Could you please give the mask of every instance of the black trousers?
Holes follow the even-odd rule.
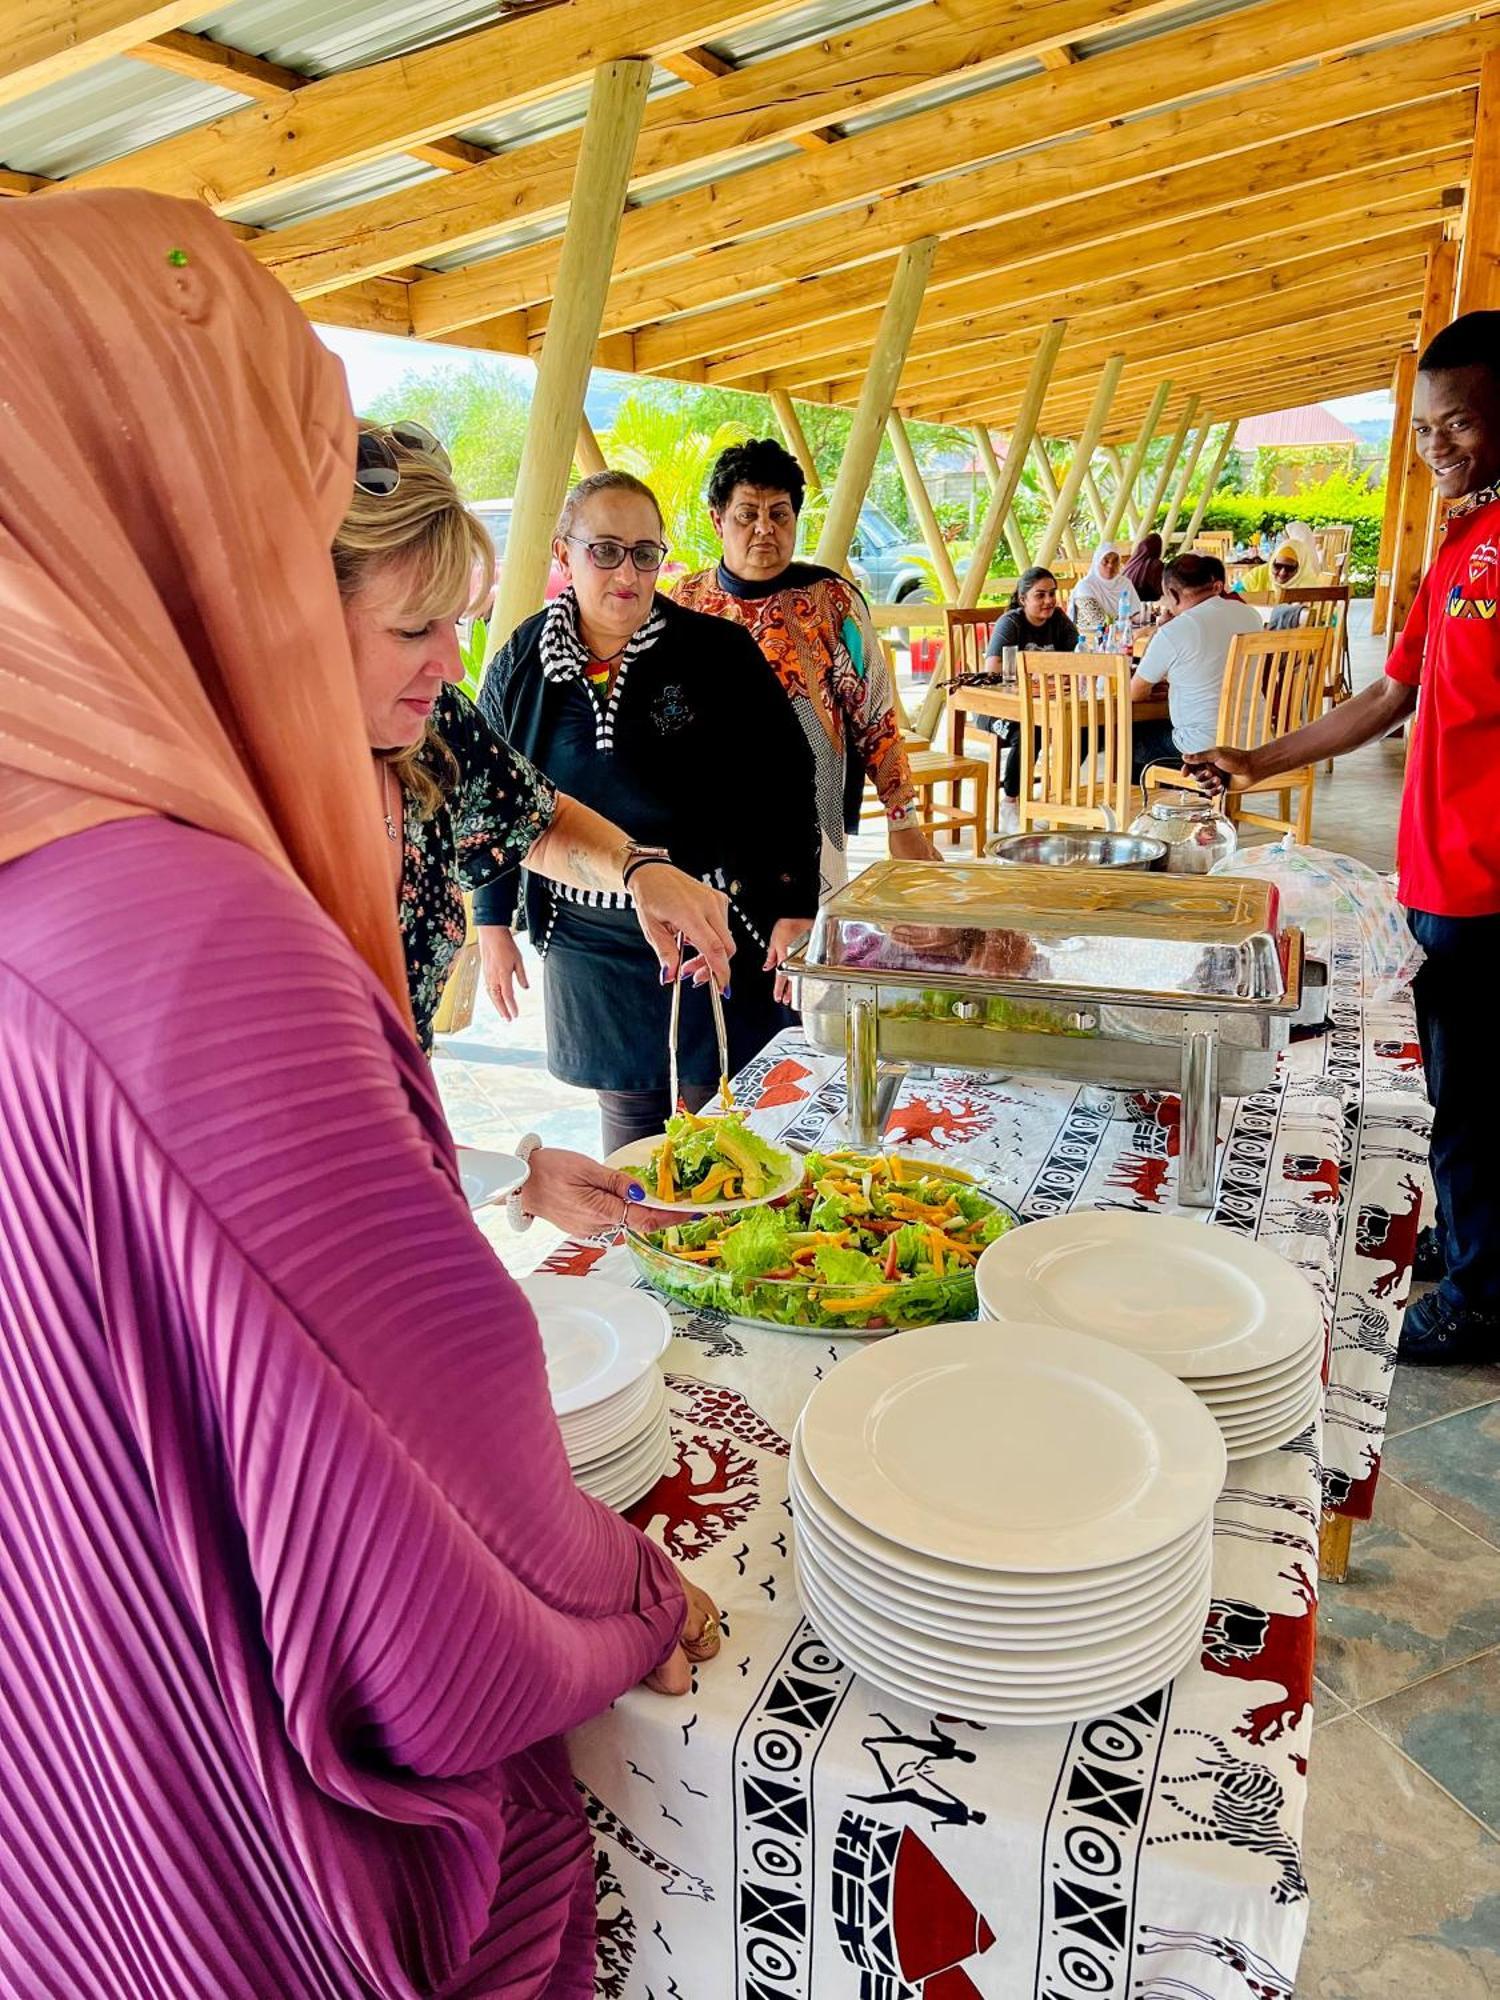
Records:
[[[1427,955],[1413,985],[1421,1050],[1433,1113],[1431,1163],[1447,1271],[1441,1290],[1448,1302],[1481,1312],[1500,1315],[1500,1070],[1495,1037],[1495,981],[1500,962],[1500,914],[1468,918],[1445,917],[1413,910],[1407,914],[1410,930]]]
[[[600,1108],[602,1157],[607,1158],[618,1149],[642,1138],[653,1137],[662,1132],[670,1111],[668,1087],[664,1084],[656,1090],[601,1090],[596,1093]],[[697,1111],[717,1089],[717,1082],[695,1083],[679,1080],[680,1094],[689,1111]]]

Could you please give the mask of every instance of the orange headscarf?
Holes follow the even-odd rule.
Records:
[[[0,224],[0,862],[104,820],[156,812],[240,841],[299,879],[342,928],[409,1018],[409,1005],[375,790],[329,549],[351,494],[355,425],[341,371],[284,289],[199,204],[110,190],[3,204]]]

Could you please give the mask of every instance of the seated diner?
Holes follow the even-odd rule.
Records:
[[[1165,565],[1163,577],[1164,617],[1131,679],[1133,701],[1153,699],[1165,682],[1171,720],[1138,723],[1133,733],[1133,777],[1137,780],[1152,763],[1177,761],[1211,745],[1217,736],[1220,696],[1231,643],[1238,633],[1264,629],[1257,610],[1225,591],[1225,569],[1216,557],[1191,552],[1178,555]]]

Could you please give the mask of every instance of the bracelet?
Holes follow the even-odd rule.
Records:
[[[528,1170],[526,1178],[522,1180],[506,1199],[505,1212],[511,1228],[517,1232],[523,1232],[530,1227],[534,1218],[522,1205],[521,1196],[529,1178],[529,1164],[532,1155],[543,1143],[536,1133],[526,1133],[515,1147],[515,1155]]]
[[[622,887],[628,889],[633,874],[643,867],[649,865],[672,865],[669,856],[664,853],[639,853],[632,856],[622,871]]]

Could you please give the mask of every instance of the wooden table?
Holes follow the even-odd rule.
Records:
[[[951,755],[963,755],[965,716],[985,715],[1020,724],[1020,695],[1016,688],[966,687],[950,688],[947,703],[948,748]],[[1169,719],[1169,705],[1165,696],[1132,703],[1132,721],[1161,721]],[[990,787],[991,809],[998,824],[1000,789],[1000,763],[998,738],[994,738],[991,753],[992,781]],[[960,784],[950,786],[951,804],[959,805]]]

